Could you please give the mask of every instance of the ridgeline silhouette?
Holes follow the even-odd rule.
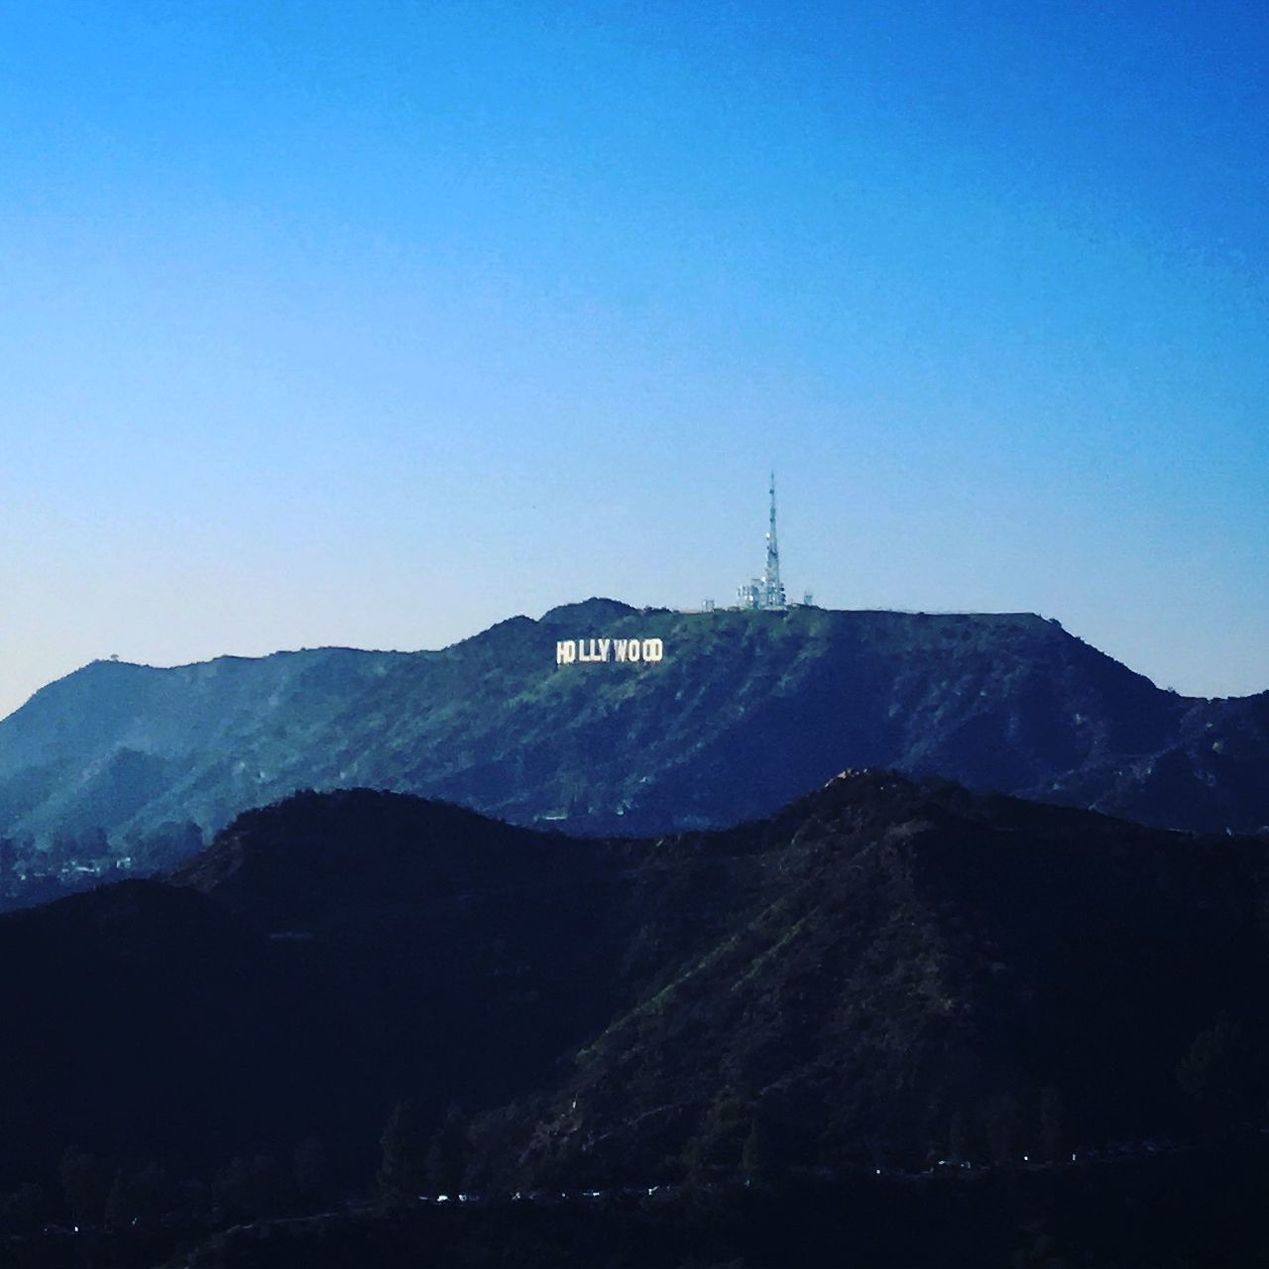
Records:
[[[407,654],[325,649],[159,669],[101,660],[49,686],[0,724],[0,836],[31,858],[125,857],[142,872],[179,863],[239,812],[303,788],[373,787],[445,799],[524,825],[551,823],[572,832],[633,835],[729,825],[771,812],[846,767],[880,766],[1181,829],[1256,832],[1269,823],[1269,694],[1210,702],[1166,692],[1047,621],[1028,614],[934,615],[794,609],[786,613],[637,611],[613,600],[594,600],[553,610],[538,622],[519,616],[442,651]],[[659,664],[555,664],[557,639],[659,637],[666,653]]]

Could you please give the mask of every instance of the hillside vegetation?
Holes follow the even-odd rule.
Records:
[[[392,1107],[408,1100],[422,1150],[457,1106],[464,1181],[497,1189],[734,1177],[747,1168],[923,1167],[934,1156],[998,1162],[1161,1136],[1193,1137],[1258,1125],[1265,1103],[1266,848],[1258,839],[1189,836],[878,772],[843,776],[774,816],[726,831],[642,840],[583,840],[511,827],[447,805],[370,791],[306,794],[243,816],[169,882],[129,881],[0,919],[0,956],[16,970],[0,984],[0,1012],[24,1023],[0,1032],[0,1189],[48,1173],[71,1146],[128,1171],[156,1163],[176,1175],[207,1174],[238,1159],[287,1159],[302,1141],[317,1139],[341,1185],[367,1184]]]
[[[0,833],[22,858],[128,857],[133,869],[150,870],[185,858],[240,811],[305,788],[373,787],[445,799],[524,825],[550,823],[577,832],[635,835],[732,824],[769,813],[846,767],[881,766],[1178,828],[1252,833],[1269,823],[1269,695],[1217,701],[1183,698],[1157,687],[1045,620],[1026,614],[931,615],[798,609],[783,613],[637,611],[607,599],[555,609],[539,621],[516,617],[443,651],[406,654],[324,649],[163,669],[99,661],[46,688],[0,724]],[[555,664],[557,639],[661,638],[666,654],[659,663]]]

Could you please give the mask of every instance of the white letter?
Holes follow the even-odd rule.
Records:
[[[640,643],[638,639],[632,639],[628,641],[627,652],[628,661],[635,662],[640,659]]]
[[[614,640],[614,650],[616,662],[624,662],[627,658],[627,640],[623,639]]]
[[[599,646],[599,660],[603,662],[607,662],[609,658],[608,656],[611,639],[602,638],[598,640]]]
[[[644,661],[657,662],[662,661],[663,655],[663,643],[661,639],[657,638],[644,640],[642,652]]]

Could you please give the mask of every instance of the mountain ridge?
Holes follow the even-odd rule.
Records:
[[[1035,614],[922,614],[794,608],[785,613],[723,611],[690,614],[594,599],[550,609],[540,620],[516,616],[437,652],[377,652],[332,648],[218,659],[165,670],[100,660],[46,687],[0,724],[0,834],[37,847],[103,833],[114,852],[166,867],[247,807],[275,800],[296,788],[377,787],[450,800],[521,824],[558,824],[579,832],[636,834],[732,824],[771,811],[844,767],[883,766],[1061,803],[1086,806],[1168,827],[1256,831],[1269,822],[1269,795],[1261,778],[1269,753],[1269,694],[1210,700],[1175,696]],[[555,664],[559,639],[660,638],[665,660],[655,664]]]
[[[179,1170],[225,1166],[231,1156],[283,1152],[316,1133],[348,1184],[370,1175],[378,1136],[396,1100],[411,1096],[433,1126],[454,1102],[466,1108],[472,1184],[496,1189],[631,1182],[662,1175],[737,1173],[742,1137],[756,1130],[770,1162],[809,1168],[895,1159],[915,1167],[932,1149],[981,1159],[1039,1148],[1043,1122],[1076,1147],[1193,1130],[1176,1065],[1227,1010],[1255,1053],[1269,1043],[1269,1016],[1260,987],[1268,965],[1269,845],[1259,839],[1186,834],[877,770],[847,773],[771,816],[733,828],[646,839],[585,839],[504,824],[459,807],[371,789],[301,794],[242,815],[168,881],[132,880],[0,918],[0,954],[23,969],[0,982],[0,1010],[26,1025],[0,1031],[0,1064],[13,1074],[0,1090],[0,1189],[55,1163],[72,1144],[134,1168],[153,1160]],[[1256,1115],[1269,1088],[1255,1063],[1235,1090]]]

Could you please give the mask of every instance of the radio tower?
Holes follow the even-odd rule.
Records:
[[[772,471],[770,478],[770,497],[769,528],[767,536],[766,564],[762,580],[762,596],[761,607],[770,610],[783,610],[787,606],[784,588],[780,578],[779,555],[777,538],[775,477]]]
[[[776,521],[775,477],[773,472],[770,479],[770,499],[769,528],[766,539],[766,564],[763,574],[738,588],[738,608],[752,610],[784,611],[787,607],[785,592],[780,576]]]

